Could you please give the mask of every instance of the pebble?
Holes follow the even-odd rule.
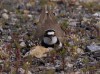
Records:
[[[7,9],[3,9],[3,10],[6,14],[8,11]]]
[[[46,67],[46,69],[49,69],[47,70],[51,69],[55,69],[55,67]]]
[[[20,74],[25,74],[25,70],[23,68],[19,68],[18,70]],[[26,74],[32,74],[31,71],[27,71],[29,72]]]
[[[64,71],[61,71],[61,74],[65,74]]]
[[[8,36],[8,39],[11,40],[13,38],[10,36]]]
[[[84,54],[83,49],[77,48],[77,53],[80,54]]]
[[[32,5],[29,3],[26,4],[27,7],[31,7]]]
[[[73,64],[68,63],[67,66],[69,67],[73,67]]]
[[[30,14],[28,14],[28,16],[31,20],[33,16]]]
[[[9,19],[9,15],[7,13],[3,13],[2,16],[4,19]]]
[[[3,60],[0,60],[0,64],[3,63]]]
[[[21,47],[25,47],[26,46],[25,42],[21,42],[20,45]]]
[[[80,73],[82,72],[79,71],[75,72],[75,74],[82,74]]]
[[[29,14],[29,11],[27,10],[22,11],[25,13],[23,14]]]

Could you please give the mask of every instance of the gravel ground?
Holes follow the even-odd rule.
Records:
[[[41,10],[42,6],[37,1],[34,5],[34,2],[27,2],[30,0],[21,0],[24,2],[14,0],[10,1],[11,0],[0,0],[0,73],[3,74],[100,74],[100,57],[99,55],[99,59],[94,57],[92,53],[90,52],[85,52],[86,46],[93,44],[91,43],[98,44],[100,43],[100,38],[99,40],[100,34],[100,28],[95,25],[96,24],[100,21],[97,17],[92,17],[93,13],[89,13],[83,8],[81,8],[81,5],[69,7],[65,5],[60,4],[55,6],[55,10],[53,11],[59,24],[61,24],[63,30],[65,31],[66,35],[66,40],[64,45],[64,49],[66,50],[56,53],[55,51],[48,54],[48,56],[43,58],[37,59],[39,58],[33,57],[23,58],[21,53],[20,50],[25,49],[29,49],[34,46],[38,44],[38,41],[33,41],[34,37],[35,30],[36,30],[39,18],[39,15],[41,15]],[[46,14],[44,13],[42,16],[43,16]],[[53,17],[50,18],[54,19]],[[88,14],[88,18],[87,16]]]

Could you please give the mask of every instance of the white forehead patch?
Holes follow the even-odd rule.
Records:
[[[46,34],[50,35],[54,35],[54,32],[49,32]]]

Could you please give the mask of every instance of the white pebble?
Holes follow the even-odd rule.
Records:
[[[22,74],[26,73],[25,72],[25,70],[21,68],[19,68],[18,71]]]
[[[20,45],[20,46],[25,47],[26,46],[25,42],[21,42]]]
[[[80,74],[80,72],[78,71],[76,72],[74,73],[76,74]]]
[[[32,15],[30,14],[27,16],[31,19],[32,19]]]
[[[4,62],[2,61],[4,60],[0,60],[0,63]]]
[[[9,19],[9,15],[7,13],[3,13],[2,16],[4,19]]]
[[[3,11],[7,13],[9,11],[7,9],[3,9]]]
[[[32,5],[29,3],[26,4],[27,7],[31,7]]]
[[[68,67],[72,67],[74,65],[69,63],[67,65]]]
[[[19,68],[18,70],[21,74],[25,74],[25,70],[23,68]],[[29,70],[27,74],[32,74]]]
[[[1,27],[0,25],[0,30],[3,31],[2,25]]]
[[[13,38],[10,36],[8,36],[8,39],[11,40]]]
[[[77,49],[77,53],[83,54],[84,53],[82,49],[78,48]]]

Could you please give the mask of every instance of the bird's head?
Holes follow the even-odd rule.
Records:
[[[57,41],[57,37],[54,30],[46,30],[44,34],[44,39],[43,37],[44,43],[49,44],[55,44]]]
[[[52,37],[56,36],[55,31],[53,30],[46,30],[44,36],[47,37],[51,38]]]

